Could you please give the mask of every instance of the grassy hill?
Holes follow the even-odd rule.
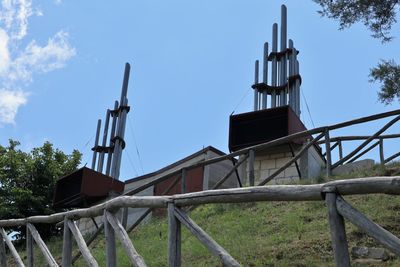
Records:
[[[240,204],[222,204],[204,205],[199,207],[190,213],[190,217],[244,266],[333,266],[333,259],[327,215],[327,210],[323,202],[267,202]],[[166,266],[167,258],[167,223],[166,218],[153,218],[149,223],[141,225],[130,234],[132,240],[135,247],[144,258],[148,266]],[[384,195],[348,196],[346,200],[373,220],[396,235],[400,237],[400,197]],[[206,248],[182,226],[182,266],[221,266],[217,258],[210,254]],[[346,222],[347,235],[350,249],[354,246],[382,247],[372,239],[368,237],[354,226]],[[91,247],[91,251],[101,266],[105,266],[105,253],[104,238],[99,238]],[[352,177],[398,174],[398,165],[394,165],[384,170],[377,167],[367,172],[351,174]],[[384,263],[358,263],[352,258],[352,266],[400,266],[400,260],[393,257]],[[54,239],[49,246],[54,255],[61,255],[62,245],[59,237]],[[119,246],[118,251],[118,266],[130,266],[123,250]],[[37,266],[45,266],[37,250]],[[86,266],[82,258],[74,266]]]

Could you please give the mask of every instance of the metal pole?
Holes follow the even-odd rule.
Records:
[[[271,85],[273,86],[277,86],[277,60],[275,52],[276,54],[277,52],[277,36],[278,26],[275,22],[273,25],[272,33],[273,31],[272,38],[272,51],[273,55],[272,59],[271,78]],[[276,107],[276,92],[274,89],[271,94],[271,106],[272,108]]]
[[[130,72],[130,64],[128,63],[126,63],[125,66],[124,76],[123,81],[121,93],[120,103],[123,103],[123,99],[126,98],[127,98],[127,93],[129,80]]]
[[[296,114],[297,114],[299,118],[301,113],[300,104],[300,82],[297,78],[295,84],[295,89],[297,102],[296,106],[297,106]],[[295,64],[296,68],[295,69],[295,73],[297,76],[300,72],[299,67],[299,61],[297,60],[297,56],[296,54],[295,60]],[[297,55],[297,50],[296,53]]]
[[[284,85],[285,84],[287,80],[286,61],[287,35],[287,10],[285,5],[281,5],[281,31],[280,50],[285,54],[281,57],[280,62],[280,85]],[[286,105],[287,101],[286,100],[286,94],[285,90],[282,90],[280,94],[280,104],[281,106]]]
[[[120,170],[120,166],[121,162],[123,146],[123,142],[125,130],[127,111],[126,109],[121,109],[120,116],[118,120],[118,123],[116,135],[118,137],[120,137],[115,141],[114,156],[111,167],[111,176],[115,179],[119,179]],[[124,98],[121,107],[124,107],[128,105],[128,101],[127,98]]]
[[[265,44],[264,42],[263,60],[263,83],[267,84],[268,82],[268,42],[266,42]],[[267,93],[265,90],[262,94],[262,108],[265,109],[267,108]]]
[[[102,146],[105,147],[107,142],[108,128],[109,126],[110,112],[109,108],[108,110],[107,108],[106,117],[103,134]],[[104,151],[100,153],[98,165],[97,171],[102,173],[103,167],[105,153]]]
[[[294,48],[293,42],[290,38],[289,41],[289,48],[292,52],[289,57],[289,77],[293,76],[294,72],[294,68],[293,53],[293,46]],[[293,88],[294,88],[293,84],[289,84],[288,91],[289,89],[289,105],[292,109],[292,110],[296,112],[295,105],[294,92]],[[289,83],[289,80],[288,81]]]
[[[97,155],[97,151],[96,151],[98,144],[100,131],[101,125],[101,121],[99,118],[97,125],[96,135],[95,140],[94,148],[92,162],[92,169],[95,170],[96,161]]]
[[[259,82],[259,62],[257,59],[255,62],[255,69],[254,84],[258,84]],[[259,109],[258,89],[254,89],[254,111],[260,110]]]
[[[108,155],[107,162],[106,171],[106,175],[110,175],[110,172],[111,166],[115,145],[113,141],[111,141],[115,136],[115,132],[118,114],[117,111],[119,104],[118,100],[117,102],[116,100],[114,106],[114,111],[115,113],[113,114],[112,125],[110,135],[110,142],[109,146],[112,147],[111,150]]]

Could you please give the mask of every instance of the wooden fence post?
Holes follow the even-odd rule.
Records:
[[[331,176],[331,163],[332,165],[331,158],[331,152],[330,141],[329,130],[330,129],[326,128],[325,133],[325,139],[326,157],[326,174],[327,178],[330,178]]]
[[[342,141],[340,140],[338,140],[338,145],[339,151],[338,149],[339,153],[339,159],[340,161],[343,157],[343,152]]]
[[[254,166],[255,154],[254,150],[250,150],[249,153],[248,168],[249,178],[249,182],[250,186],[254,186],[255,184],[255,179]]]
[[[186,181],[187,171],[184,167],[181,172],[181,192],[182,194],[186,193]]]
[[[172,203],[168,203],[168,224],[169,228],[168,237],[168,266],[171,267],[180,267],[181,265],[181,224],[179,220],[175,217],[175,207],[174,203],[170,202]]]
[[[348,249],[348,245],[346,236],[344,220],[342,216],[338,212],[336,206],[336,200],[337,196],[335,187],[327,187],[322,189],[325,194],[326,203],[328,210],[328,219],[329,221],[331,238],[334,257],[336,267],[350,267],[350,259]]]
[[[33,267],[34,265],[34,261],[33,246],[33,242],[32,233],[31,235],[28,225],[26,228],[26,239],[27,253],[27,257],[28,267]]]
[[[117,266],[116,247],[115,232],[108,220],[106,214],[107,210],[104,210],[103,220],[104,228],[106,243],[106,266],[109,267],[115,267]]]
[[[66,216],[64,219],[63,239],[62,261],[62,267],[68,267],[72,266],[72,234],[70,229],[68,225],[68,220]]]
[[[7,267],[7,259],[5,246],[5,242],[2,236],[0,234],[0,267]]]
[[[385,164],[384,151],[383,142],[383,138],[379,138],[379,143],[380,159],[380,165],[383,167]]]

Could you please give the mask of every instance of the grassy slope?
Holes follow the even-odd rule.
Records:
[[[195,221],[236,259],[245,266],[333,266],[333,261],[326,210],[323,202],[265,202],[261,203],[204,205],[191,212],[190,216]],[[155,218],[150,223],[142,225],[130,234],[133,244],[149,266],[166,266],[167,256],[167,224],[165,218]],[[373,220],[396,235],[400,237],[400,197],[383,195],[347,196],[346,200]],[[182,266],[220,266],[219,261],[206,250],[187,230],[183,228],[182,245]],[[380,246],[348,222],[346,228],[350,248],[356,245]],[[105,256],[104,239],[100,239],[91,249],[101,266],[105,266]],[[382,170],[375,168],[367,173],[357,173],[352,176],[392,174],[398,169]],[[118,266],[130,266],[123,250],[119,246],[118,251]],[[52,242],[51,251],[57,255],[61,255],[61,244],[58,240]],[[375,266],[400,266],[400,259],[392,259],[382,264],[382,262]],[[86,266],[81,258],[75,266]],[[42,259],[38,258],[38,266],[42,266]],[[361,266],[354,262],[352,266]]]

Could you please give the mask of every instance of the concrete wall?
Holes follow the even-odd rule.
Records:
[[[210,165],[206,165],[204,168],[203,190],[207,190],[210,189],[221,179],[232,169],[233,165],[232,161],[228,160],[224,160]],[[238,186],[237,178],[235,172],[218,188],[234,188]],[[206,159],[208,159],[221,156],[213,151],[209,150],[206,155]]]
[[[255,185],[256,185],[263,180],[268,177],[284,165],[293,158],[289,145],[283,145],[261,151],[257,151],[255,154],[254,168],[255,180]],[[316,178],[320,175],[321,171],[325,164],[321,156],[317,151],[315,147],[311,147],[297,162],[301,173],[302,179]],[[300,180],[299,174],[295,164],[293,163],[268,183],[269,184],[288,184],[296,182]],[[247,159],[246,165],[245,162],[240,170],[241,173],[241,177],[244,177],[244,183],[248,185],[248,177],[249,163]],[[301,150],[302,146],[294,146],[294,154],[298,153]]]

